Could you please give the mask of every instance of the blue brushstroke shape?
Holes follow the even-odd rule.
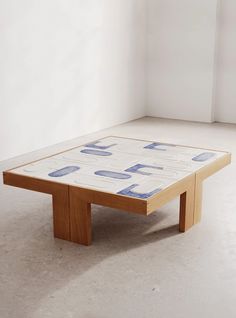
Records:
[[[163,167],[155,166],[151,165],[137,164],[125,170],[126,172],[130,172],[144,175],[151,175],[153,174],[148,172],[142,171],[139,170],[143,168],[148,168],[160,170],[163,170]]]
[[[116,193],[119,194],[129,196],[142,199],[146,199],[159,192],[163,189],[160,188],[157,188],[152,191],[151,191],[147,193],[139,193],[131,190],[138,186],[140,185],[138,184],[132,184],[132,185]]]
[[[148,149],[163,151],[164,151],[168,150],[164,148],[161,148],[161,146],[174,147],[175,147],[177,146],[172,144],[168,144],[157,142],[153,142],[153,143],[148,145],[143,148]]]
[[[96,171],[95,174],[101,176],[117,179],[128,179],[132,177],[128,174],[115,172],[111,171],[103,170],[98,170],[100,171]]]
[[[192,158],[193,161],[202,162],[206,161],[212,158],[217,154],[209,152],[208,152],[204,152],[200,154],[195,157]]]
[[[80,167],[76,166],[67,166],[55,171],[48,174],[48,176],[53,177],[62,177],[69,174],[74,172],[80,169]]]
[[[102,146],[97,144],[101,142],[102,141],[94,141],[96,142],[89,143],[84,146],[86,147],[93,148],[97,149],[104,150],[108,149],[116,145],[118,145],[114,143],[110,145],[106,146]]]
[[[96,150],[90,149],[85,149],[81,150],[81,153],[89,154],[93,155],[104,156],[111,156],[112,154],[111,152],[103,151]]]

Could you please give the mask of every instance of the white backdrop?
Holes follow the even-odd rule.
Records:
[[[216,18],[217,0],[148,0],[148,63],[148,115],[153,116],[188,120],[212,122],[212,105],[214,78]]]
[[[0,160],[24,153],[146,115],[179,119],[210,122],[215,120],[236,123],[236,43],[235,39],[236,19],[236,2],[232,0],[80,0],[0,0]]]
[[[107,127],[140,117],[145,115],[145,60],[146,42],[145,38],[146,10],[146,0],[36,0],[0,0],[0,117],[1,121],[0,130],[0,160],[27,152]]]
[[[215,97],[216,105],[215,109],[216,113],[215,118],[218,121],[236,123],[236,0],[219,0],[219,23],[218,27],[217,48],[217,59],[216,82],[216,99]]]

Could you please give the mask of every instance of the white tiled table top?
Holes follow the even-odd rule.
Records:
[[[187,176],[197,171],[225,154],[224,152],[167,144],[150,141],[146,141],[117,137],[106,137],[106,138],[92,142],[35,162],[16,168],[10,171],[16,174],[32,177],[43,180],[48,180],[79,187],[144,199],[148,198]]]

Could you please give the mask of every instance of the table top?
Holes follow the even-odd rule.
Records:
[[[226,152],[183,146],[152,141],[148,141],[112,136],[91,142],[34,162],[25,165],[11,170],[9,172],[19,175],[75,186],[82,188],[96,190],[103,192],[121,195],[145,200],[160,192],[175,183],[209,165],[221,157],[227,154]]]

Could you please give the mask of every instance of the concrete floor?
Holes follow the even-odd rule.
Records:
[[[47,195],[1,185],[0,196],[0,318],[111,318],[200,318],[236,318],[236,166],[234,158],[231,165],[207,180],[204,185],[203,212],[202,222],[183,235],[178,232],[178,200],[173,201],[148,217],[131,214],[113,209],[93,206],[93,245],[88,248],[53,238],[52,225],[51,198]],[[107,135],[117,135],[226,150],[236,154],[236,126],[224,124],[206,124],[149,118],[144,118],[58,145],[1,163],[1,170],[6,169],[31,160]]]

